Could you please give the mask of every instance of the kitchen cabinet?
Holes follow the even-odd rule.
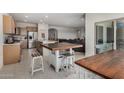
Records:
[[[27,27],[27,29],[26,27],[27,31],[32,32],[38,32],[38,28],[36,27]]]
[[[26,28],[20,28],[20,35],[27,36],[27,32]]]
[[[27,49],[27,40],[22,40],[21,43],[21,48],[23,49]]]
[[[16,35],[20,35],[21,31],[21,28],[17,27],[16,28],[15,33]]]
[[[17,63],[20,61],[21,56],[21,52],[20,43],[15,43],[13,44],[4,44],[3,47],[3,61],[4,65],[10,64]]]
[[[4,34],[14,34],[15,32],[16,25],[14,19],[10,16],[8,16],[4,15],[3,18],[3,30]]]

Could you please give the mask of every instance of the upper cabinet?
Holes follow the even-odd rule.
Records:
[[[8,16],[4,15],[3,18],[3,30],[4,34],[14,34],[15,33],[15,29],[16,27],[14,19],[10,16]]]
[[[26,30],[30,32],[38,32],[38,28],[36,27],[26,27]]]

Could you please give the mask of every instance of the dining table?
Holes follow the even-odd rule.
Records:
[[[111,50],[103,53],[97,54],[96,55],[84,58],[77,61],[75,63],[81,67],[83,70],[84,68],[98,75],[108,79],[124,79],[124,51],[122,50]]]

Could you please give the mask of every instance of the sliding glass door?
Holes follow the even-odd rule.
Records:
[[[114,31],[113,22],[111,21],[105,21],[107,22],[102,22],[96,23],[95,27],[96,25],[96,54],[102,53],[113,49],[114,35]]]

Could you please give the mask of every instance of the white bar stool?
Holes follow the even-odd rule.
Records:
[[[66,57],[67,58],[66,61],[68,66],[68,70],[70,68],[74,68],[75,56],[75,54],[71,54]]]
[[[62,56],[61,66],[61,70],[65,70],[66,68],[66,71],[68,66],[67,62],[67,58],[64,56]]]
[[[38,51],[33,51],[32,56],[32,61],[31,65],[32,71],[31,72],[33,77],[34,73],[34,72],[41,71],[41,69],[44,73],[44,69],[43,58]]]
[[[61,68],[65,70],[65,67],[67,71],[68,70],[72,68],[74,68],[75,56],[74,51],[72,54],[68,53],[67,53],[63,55],[63,59],[61,65],[62,63]]]

